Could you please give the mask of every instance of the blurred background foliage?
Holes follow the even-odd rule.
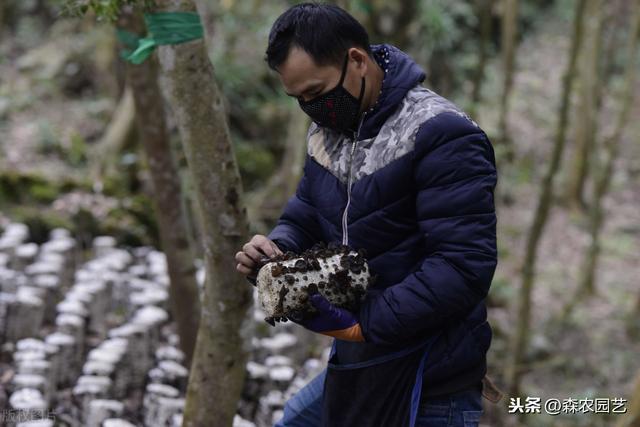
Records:
[[[91,188],[107,197],[123,200],[139,193],[140,188],[148,189],[148,176],[133,129],[127,141],[121,142],[110,157],[112,171],[97,182],[91,170],[96,167],[92,162],[103,154],[97,148],[123,94],[124,78],[113,21],[122,4],[146,4],[151,0],[5,0],[2,7],[0,22],[3,38],[0,62],[4,77],[0,89],[0,128],[6,131],[9,117],[26,121],[25,142],[7,135],[0,142],[10,152],[2,169],[2,199],[10,202],[12,191],[23,193],[23,187],[10,188],[17,175],[24,174],[51,187],[30,186],[36,193],[31,198],[42,203],[49,203],[58,193],[57,181],[65,180],[67,191]],[[264,54],[270,25],[281,12],[296,1],[212,0],[204,2],[213,34],[209,47],[218,82],[226,97],[230,126],[245,190],[256,191],[275,173],[286,150],[287,125],[293,117],[303,120],[295,102],[284,94],[276,74],[265,65]],[[427,72],[427,86],[468,110],[476,107],[472,96],[474,76],[477,71],[482,7],[488,11],[490,30],[486,49],[489,66],[480,97],[488,100],[484,108],[492,108],[490,99],[497,99],[500,89],[501,2],[460,0],[388,1],[343,0],[335,2],[348,10],[368,28],[372,43],[390,42],[409,53]],[[567,0],[539,0],[520,2],[518,40],[524,40],[552,15],[559,23],[569,24],[574,2]],[[148,219],[141,224],[139,242],[157,242],[157,234],[144,226],[154,222]],[[175,124],[171,124],[175,154],[183,170],[186,165],[179,146]],[[529,179],[526,164],[517,170],[520,179]],[[620,68],[620,54],[614,56],[611,66]],[[483,126],[490,132],[496,132],[487,118]]]
[[[34,170],[27,175],[44,183],[66,179],[79,188],[92,188],[90,154],[100,142],[104,128],[110,120],[123,89],[123,68],[117,57],[119,51],[112,22],[121,4],[136,3],[131,0],[104,1],[11,0],[3,2],[2,21],[3,44],[0,64],[6,69],[14,65],[19,76],[17,87],[0,86],[0,120],[6,121],[11,113],[22,113],[26,120],[34,106],[46,110],[47,103],[60,106],[67,101],[75,106],[67,112],[71,121],[45,114],[35,114],[27,119],[34,133],[26,144],[33,144],[27,156],[39,158],[17,160],[27,169],[30,163]],[[281,89],[277,75],[268,69],[263,59],[270,25],[285,8],[296,2],[251,0],[243,1],[223,0],[208,2],[209,20],[214,23],[214,35],[210,43],[210,54],[219,83],[226,97],[231,130],[245,190],[255,190],[265,183],[278,167],[284,151],[288,123],[297,106]],[[476,43],[468,43],[477,37],[478,18],[472,1],[430,0],[416,3],[410,9],[416,13],[408,17],[400,13],[407,2],[372,2],[356,1],[338,2],[369,27],[372,43],[393,42],[413,56],[427,71],[429,86],[463,105],[470,92],[469,82],[477,62]],[[123,172],[109,175],[99,185],[106,196],[122,199],[135,194],[146,178],[138,147],[134,137],[120,148],[114,163]],[[550,0],[525,5],[521,18],[525,33],[531,31],[538,15],[554,4]],[[47,191],[40,185],[27,187],[34,190],[33,200],[48,204],[60,192],[53,182]],[[20,169],[3,168],[3,199],[11,202],[11,185]],[[499,25],[494,25],[491,37],[490,56],[496,57],[499,50]],[[157,236],[149,228],[140,237],[140,241],[157,242]],[[49,168],[37,167],[39,161],[55,161],[57,166]],[[92,13],[76,20],[86,9],[98,11],[98,25]],[[500,18],[499,8],[494,7],[491,18],[497,24]],[[174,141],[181,165],[185,166],[178,143]],[[396,32],[396,23],[404,27]]]

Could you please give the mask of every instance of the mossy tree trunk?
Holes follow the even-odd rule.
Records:
[[[183,208],[181,182],[179,171],[171,151],[170,137],[165,119],[164,103],[158,82],[158,66],[156,57],[152,55],[145,61],[138,65],[127,63],[127,79],[133,93],[138,131],[147,160],[153,186],[153,194],[161,244],[166,257],[170,284],[169,290],[172,315],[176,322],[181,347],[187,358],[187,367],[191,363],[195,345],[200,315],[200,292],[197,284],[193,250],[189,237],[186,214]],[[145,28],[141,13],[125,8],[119,19],[119,25],[124,29],[141,36],[145,35]]]
[[[521,267],[521,285],[517,299],[517,318],[515,330],[511,337],[509,356],[506,366],[506,372],[507,392],[509,396],[518,396],[521,374],[521,367],[524,353],[528,343],[531,306],[531,296],[533,289],[538,246],[550,211],[554,188],[554,181],[561,163],[565,142],[573,80],[576,69],[578,52],[582,43],[583,21],[586,0],[578,0],[576,7],[571,45],[569,52],[569,60],[563,78],[563,86],[558,115],[558,125],[551,157],[544,175],[534,214],[533,221],[527,236],[524,258]]]
[[[160,46],[158,52],[161,74],[161,84],[175,117],[194,187],[202,228],[206,275],[200,323],[194,357],[191,367],[184,414],[183,427],[199,426],[226,427],[231,426],[243,385],[253,329],[252,302],[252,288],[235,269],[235,254],[248,239],[248,224],[239,172],[231,142],[222,95],[216,83],[213,67],[209,60],[204,41],[202,39],[180,44]],[[155,11],[196,11],[196,5],[190,0],[158,0]]]

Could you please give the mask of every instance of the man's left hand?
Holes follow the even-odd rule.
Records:
[[[328,300],[319,293],[315,293],[309,296],[311,303],[319,312],[309,319],[298,320],[290,317],[289,319],[299,324],[312,331],[346,341],[365,342],[360,325],[356,316],[351,312],[331,304]]]

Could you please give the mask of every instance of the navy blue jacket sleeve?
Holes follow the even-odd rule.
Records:
[[[273,241],[283,252],[292,251],[296,253],[300,253],[317,242],[321,240],[321,230],[319,224],[316,210],[310,201],[308,193],[309,179],[307,170],[310,160],[309,154],[306,154],[305,162],[302,176],[298,184],[295,194],[289,198],[283,212],[276,225],[267,237]]]
[[[413,164],[413,181],[416,193],[416,216],[420,232],[423,236],[425,256],[419,268],[397,283],[376,294],[367,295],[359,312],[362,331],[366,341],[381,344],[397,344],[421,334],[442,328],[445,324],[464,318],[486,297],[497,265],[496,218],[494,203],[494,191],[497,181],[494,151],[486,134],[464,117],[452,112],[444,112],[426,121],[420,128],[416,136]]]

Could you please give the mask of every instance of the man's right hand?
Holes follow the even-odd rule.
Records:
[[[282,254],[282,252],[275,243],[264,235],[256,234],[243,246],[242,250],[236,253],[235,259],[238,263],[236,267],[237,271],[243,274],[248,278],[252,277],[255,278],[259,266],[263,265],[262,258],[272,258],[278,255]]]

